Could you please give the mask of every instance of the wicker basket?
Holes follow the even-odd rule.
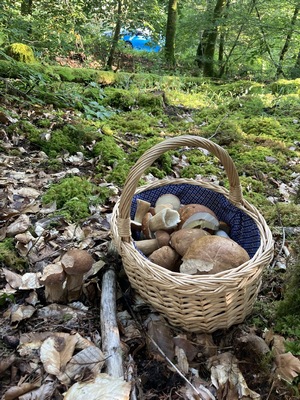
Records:
[[[133,288],[140,294],[145,301],[166,317],[171,324],[192,332],[210,332],[242,322],[251,312],[261,284],[262,273],[273,257],[273,241],[271,232],[262,216],[256,208],[243,199],[239,178],[234,163],[226,151],[218,145],[202,137],[186,135],[165,140],[144,153],[130,171],[120,198],[114,207],[111,224],[112,239],[122,259],[125,271]],[[149,261],[135,246],[131,233],[130,221],[135,213],[137,198],[145,199],[154,205],[157,198],[165,193],[173,193],[179,197],[182,204],[197,203],[206,205],[216,213],[219,219],[228,223],[231,227],[231,238],[245,248],[251,257],[249,261],[236,268],[213,275],[189,275],[169,271]],[[229,190],[210,182],[189,179],[159,180],[153,183],[137,188],[139,180],[145,171],[164,152],[185,146],[206,149],[217,157],[224,167],[229,181]]]

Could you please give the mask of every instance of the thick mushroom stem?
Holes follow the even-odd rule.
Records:
[[[137,199],[137,205],[136,212],[134,217],[134,221],[138,223],[142,223],[143,218],[148,211],[149,211],[151,205],[152,204],[148,202],[141,199]]]
[[[154,232],[158,230],[168,230],[176,227],[177,225],[180,221],[180,217],[178,211],[167,208],[165,208],[160,211],[150,219],[149,223],[149,227],[152,232]]]
[[[40,283],[45,284],[45,295],[47,303],[53,303],[55,302],[62,303],[66,301],[66,291],[64,283],[66,276],[64,271],[60,262],[56,264],[50,264],[45,267],[43,273],[42,277],[40,279]]]

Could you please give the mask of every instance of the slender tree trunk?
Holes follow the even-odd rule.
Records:
[[[280,75],[284,75],[282,67],[282,65],[285,55],[288,51],[292,36],[294,32],[296,23],[300,8],[300,3],[298,3],[295,8],[293,16],[291,21],[290,28],[287,34],[283,48],[281,50],[279,57],[279,61],[276,72],[276,78],[280,76]]]
[[[117,20],[115,28],[111,46],[110,51],[107,62],[107,68],[112,69],[114,59],[120,35],[121,28],[122,22],[122,0],[118,0],[117,11]]]
[[[197,58],[198,66],[203,69],[203,75],[206,76],[211,77],[215,76],[214,63],[214,58],[216,43],[218,35],[218,28],[220,24],[219,20],[222,16],[227,0],[217,0],[216,4],[213,11],[212,16],[210,23],[211,23],[210,27],[203,32],[202,37],[198,46],[197,53]]]
[[[24,15],[30,15],[32,14],[33,0],[22,0],[21,7],[21,14]]]
[[[167,63],[170,67],[174,67],[176,63],[175,56],[175,37],[176,33],[177,15],[177,11],[178,1],[176,0],[169,0],[168,5],[168,14],[166,32],[165,56],[165,58]]]

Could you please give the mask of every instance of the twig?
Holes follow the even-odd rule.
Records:
[[[124,377],[122,357],[119,332],[117,324],[116,311],[116,275],[113,265],[104,272],[102,280],[101,303],[101,309],[100,313],[101,321],[102,349],[105,355],[108,356],[106,366],[107,373],[111,376],[116,377]]]

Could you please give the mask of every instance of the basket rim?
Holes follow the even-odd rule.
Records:
[[[124,251],[128,251],[140,262],[142,262],[155,280],[166,279],[173,283],[181,285],[186,284],[204,283],[209,280],[212,284],[217,283],[228,281],[236,284],[236,279],[243,279],[248,275],[252,275],[254,270],[263,268],[266,264],[270,262],[273,252],[274,243],[271,231],[259,210],[244,198],[242,203],[233,205],[253,219],[260,233],[260,246],[252,258],[239,266],[216,274],[198,275],[192,275],[170,271],[153,263],[136,248],[134,244],[135,242],[130,234],[130,241],[122,241],[119,234],[118,223],[125,221],[119,218],[119,208],[120,200],[119,198],[114,207],[111,220],[111,231],[113,240],[117,247],[121,256]],[[165,179],[155,181],[137,188],[135,194],[139,193],[162,186],[173,184],[187,184],[199,186],[215,191],[222,194],[229,200],[230,194],[227,189],[213,183],[194,179],[176,178],[178,179]]]

